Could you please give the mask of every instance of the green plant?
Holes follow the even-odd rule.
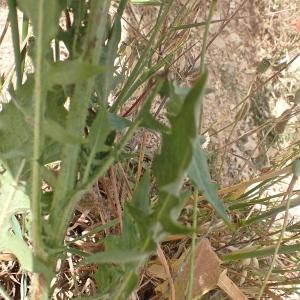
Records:
[[[54,289],[50,282],[59,275],[56,267],[59,260],[64,260],[68,252],[79,256],[80,265],[93,263],[100,266],[95,275],[98,287],[95,297],[99,299],[127,299],[138,283],[138,273],[141,267],[154,252],[157,245],[169,234],[192,234],[192,230],[179,225],[177,221],[182,208],[190,193],[182,190],[184,179],[189,176],[205,194],[225,222],[229,222],[224,206],[216,194],[214,185],[210,182],[206,156],[202,150],[198,127],[203,95],[207,78],[202,59],[200,79],[185,97],[178,94],[173,83],[165,76],[172,63],[172,54],[155,58],[160,44],[164,37],[162,29],[167,23],[168,13],[174,1],[151,1],[147,4],[159,4],[158,16],[140,56],[129,76],[125,79],[118,69],[122,67],[116,63],[120,51],[121,21],[127,1],[119,0],[116,13],[110,19],[109,10],[112,4],[109,0],[71,1],[23,0],[18,2],[11,0],[9,4],[15,55],[16,86],[10,85],[11,101],[4,105],[0,121],[0,155],[3,172],[1,176],[2,191],[0,205],[1,224],[0,239],[0,250],[9,250],[17,257],[23,270],[33,273],[32,286],[32,299],[47,299],[52,296]],[[133,196],[125,205],[121,218],[119,234],[105,237],[103,242],[105,250],[94,254],[79,251],[66,241],[66,232],[78,202],[107,171],[117,162],[133,156],[125,147],[140,127],[162,134],[162,145],[160,153],[155,156],[152,170],[144,175],[134,191]],[[34,73],[26,74],[18,40],[19,32],[16,11],[17,6],[24,14],[24,30],[26,34],[27,17],[34,31],[27,50],[34,67]],[[142,104],[138,103],[138,112],[134,120],[128,120],[120,115],[123,106],[132,106],[131,96],[145,83],[150,83]],[[149,111],[158,94],[168,98],[168,114],[170,126],[160,124]],[[159,200],[154,204],[150,201],[149,193],[151,175],[155,178]],[[24,221],[21,235],[14,229],[12,221],[17,214]],[[60,43],[66,47],[69,56],[64,60],[60,58]],[[108,103],[110,94],[117,95],[112,107]],[[59,166],[58,176],[53,174],[52,164]],[[60,21],[62,12],[66,14],[64,27]],[[115,224],[99,227],[99,232]]]
[[[143,293],[149,277],[148,272],[152,265],[157,265],[156,251],[170,278],[152,276],[150,289],[167,298],[169,287],[173,298],[182,278],[181,294],[192,300],[194,287],[198,287],[199,263],[202,254],[197,253],[198,237],[208,237],[216,260],[217,253],[232,280],[241,284],[241,291],[252,297],[286,295],[299,291],[297,278],[299,255],[299,220],[288,220],[288,211],[300,204],[299,193],[294,186],[299,171],[294,168],[294,176],[287,191],[282,190],[282,184],[292,172],[292,163],[299,155],[299,145],[297,141],[272,162],[275,169],[251,180],[216,191],[216,185],[212,182],[203,145],[203,99],[208,76],[205,66],[206,51],[247,2],[243,1],[230,16],[222,20],[212,19],[217,0],[211,1],[207,19],[200,22],[191,19],[192,12],[199,12],[199,0],[187,1],[185,5],[177,5],[177,1],[131,1],[131,5],[148,5],[156,14],[155,22],[140,31],[133,28],[135,38],[122,40],[123,19],[127,22],[125,12],[130,2],[103,0],[8,0],[9,12],[16,69],[1,78],[1,92],[8,86],[10,97],[0,113],[0,183],[0,256],[4,251],[16,257],[20,266],[20,292],[33,299],[65,298],[88,299],[130,299],[135,290]],[[200,30],[204,26],[200,52],[192,64],[201,61],[193,87],[178,86],[177,63],[196,42],[189,46],[190,30]],[[248,112],[246,103],[268,83],[273,85],[285,69],[297,59],[299,53],[270,77],[259,69],[256,74],[261,80],[258,85],[251,85],[248,93],[236,107],[242,106],[233,122],[226,125],[220,119],[220,128],[212,136],[232,126],[222,159],[229,153],[227,147],[239,140],[231,141],[231,135]],[[296,105],[280,118],[267,120],[246,135],[268,128],[274,128],[299,113]],[[146,149],[147,135],[159,137],[160,151]],[[221,24],[219,32],[210,39],[210,23]],[[9,292],[4,285],[0,287],[0,296],[9,300]],[[211,291],[205,299],[220,298],[220,290]],[[83,278],[91,280],[90,289],[83,290]],[[17,14],[24,14],[20,31]],[[187,76],[189,69],[184,66],[179,75]],[[283,227],[278,216],[285,212]],[[91,199],[94,192],[97,199],[96,206]],[[140,144],[139,154],[135,150],[136,144]],[[157,121],[163,116],[167,122]],[[212,155],[219,156],[218,149]],[[166,283],[170,286],[161,288]]]

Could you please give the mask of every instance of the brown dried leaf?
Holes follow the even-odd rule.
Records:
[[[193,298],[198,298],[205,294],[211,290],[217,287],[217,286],[222,270],[220,266],[220,261],[218,257],[213,250],[208,239],[202,239],[196,247],[195,256],[194,282],[193,285]],[[189,277],[190,271],[190,263],[187,263],[184,267],[183,274],[176,279],[175,284],[176,296],[180,299],[185,299],[185,295],[188,284]]]

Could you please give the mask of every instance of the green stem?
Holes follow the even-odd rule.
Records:
[[[72,43],[72,50],[70,54],[70,58],[78,57],[77,56],[77,50],[79,37],[80,33],[80,29],[82,20],[82,16],[83,6],[84,5],[82,1],[77,2],[77,6],[75,10],[74,8],[74,17],[73,26],[72,26],[74,29],[74,37]]]
[[[120,41],[121,37],[121,21],[125,8],[127,4],[128,0],[121,0],[115,17],[114,24],[112,27],[110,35],[111,35],[106,47],[106,50],[108,54],[106,58],[105,65],[106,70],[105,74],[102,79],[103,81],[101,86],[103,93],[103,103],[107,103],[108,98],[112,88],[113,82],[113,77],[115,70],[115,60],[117,56],[118,52],[118,45]]]
[[[44,69],[43,71],[45,52],[45,48],[43,38],[43,32],[48,29],[44,28],[43,20],[44,0],[40,0],[38,6],[38,11],[39,15],[38,22],[36,45],[35,79],[34,94],[34,117],[33,140],[32,174],[32,192],[31,196],[32,204],[31,202],[32,220],[32,237],[35,254],[39,257],[44,257],[48,256],[44,252],[43,248],[41,228],[42,229],[40,200],[41,184],[41,173],[39,160],[42,152],[42,146],[44,137],[43,134],[42,117],[43,117],[46,94],[44,78]]]
[[[197,202],[198,196],[198,190],[196,190],[194,198],[193,213],[193,227],[192,225],[193,231],[192,240],[191,251],[190,270],[188,288],[188,293],[187,300],[192,300],[193,298],[193,287],[194,279],[195,259],[195,254],[197,235],[197,208],[198,200]]]
[[[23,13],[22,28],[22,40],[23,42],[26,38],[28,33],[29,23],[29,19]],[[26,49],[25,47],[23,52],[22,50],[21,57],[21,74],[23,75],[25,67],[25,65]]]
[[[202,76],[205,70],[205,58],[207,45],[208,37],[209,30],[213,15],[215,7],[217,3],[217,0],[212,0],[207,21],[203,38],[201,53],[200,68],[200,76]],[[198,132],[201,134],[203,119],[203,106],[202,104],[200,110],[199,123],[199,127]]]
[[[202,48],[201,51],[200,70],[200,75],[202,75],[204,71],[205,67],[205,62],[206,48],[208,39],[208,35],[210,26],[215,8],[217,3],[217,0],[212,0],[212,1],[209,12],[208,18],[206,22],[205,30],[203,38]]]
[[[54,194],[49,221],[53,234],[51,244],[57,248],[63,243],[64,231],[70,219],[64,219],[60,222],[57,222],[57,215],[66,214],[70,213],[65,211],[69,206],[69,201],[68,196],[74,188],[76,178],[78,158],[81,146],[77,144],[75,145],[66,144],[63,149],[62,160],[63,162],[57,186]],[[91,4],[91,13],[88,27],[87,38],[85,44],[84,52],[81,58],[82,61],[97,65],[99,61],[105,36],[108,11],[110,4],[110,0],[99,1],[93,0]],[[81,83],[76,86],[72,99],[67,121],[67,131],[76,136],[82,136],[83,130],[85,125],[89,102],[90,97],[93,91],[94,85],[94,79],[92,79]]]
[[[33,140],[32,171],[31,198],[32,228],[32,240],[34,253],[37,258],[43,262],[47,261],[48,256],[44,248],[42,237],[42,218],[40,201],[41,199],[41,186],[42,182],[41,177],[41,167],[39,161],[41,157],[44,139],[43,128],[43,117],[46,98],[46,85],[44,76],[45,54],[46,50],[44,40],[44,33],[48,30],[44,26],[44,12],[45,14],[44,5],[46,0],[40,0],[37,5],[38,21],[36,31],[36,49],[35,70],[34,103],[34,117]],[[32,299],[37,300],[48,299],[48,284],[46,281],[45,274],[40,274],[36,273],[34,276],[33,287],[33,292]]]
[[[16,78],[17,78],[16,83],[17,87],[20,87],[22,83],[21,62],[20,45],[19,32],[18,23],[18,19],[16,5],[16,0],[8,0],[9,13],[9,17],[11,25],[12,37],[14,53],[15,60],[15,64]]]

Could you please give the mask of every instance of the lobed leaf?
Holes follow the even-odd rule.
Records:
[[[50,42],[50,41],[55,35],[59,27],[58,22],[60,15],[61,10],[66,6],[68,0],[53,0],[49,1],[41,0],[18,0],[18,6],[32,22],[35,35],[37,32],[37,27],[38,29],[40,19],[42,19],[42,25],[44,29],[43,32],[43,43],[45,44]],[[42,5],[42,9],[41,11],[47,13],[47,15],[40,13],[40,9]]]

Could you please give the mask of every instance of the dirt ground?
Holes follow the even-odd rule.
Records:
[[[293,106],[293,99],[300,76],[299,69],[299,58],[275,77],[267,84],[262,84],[273,76],[276,71],[294,57],[299,52],[299,35],[296,30],[295,23],[299,18],[300,1],[227,1],[219,1],[214,15],[213,20],[226,20],[211,25],[206,64],[209,74],[208,88],[209,92],[205,99],[204,105],[203,132],[207,140],[207,149],[209,153],[213,178],[221,185],[226,186],[259,174],[266,168],[272,167],[276,163],[272,160],[282,149],[291,143],[292,136],[296,133],[297,129],[284,128],[283,132],[271,132],[273,136],[266,131],[255,131],[267,122],[276,123],[279,117]],[[190,86],[199,73],[199,54],[201,50],[201,41],[203,34],[203,27],[197,27],[192,29],[185,47],[187,51],[172,70],[174,76],[181,87]],[[207,18],[208,6],[207,1],[198,1],[198,5],[187,18],[186,23],[201,22]],[[140,18],[144,23],[139,27],[144,28],[152,21],[155,10],[135,7],[134,12],[135,19]],[[265,59],[272,66],[263,74],[257,74],[258,65]],[[251,91],[245,106],[239,105],[247,95]],[[128,25],[129,29],[125,39],[132,34]],[[258,93],[252,91],[259,87]]]

